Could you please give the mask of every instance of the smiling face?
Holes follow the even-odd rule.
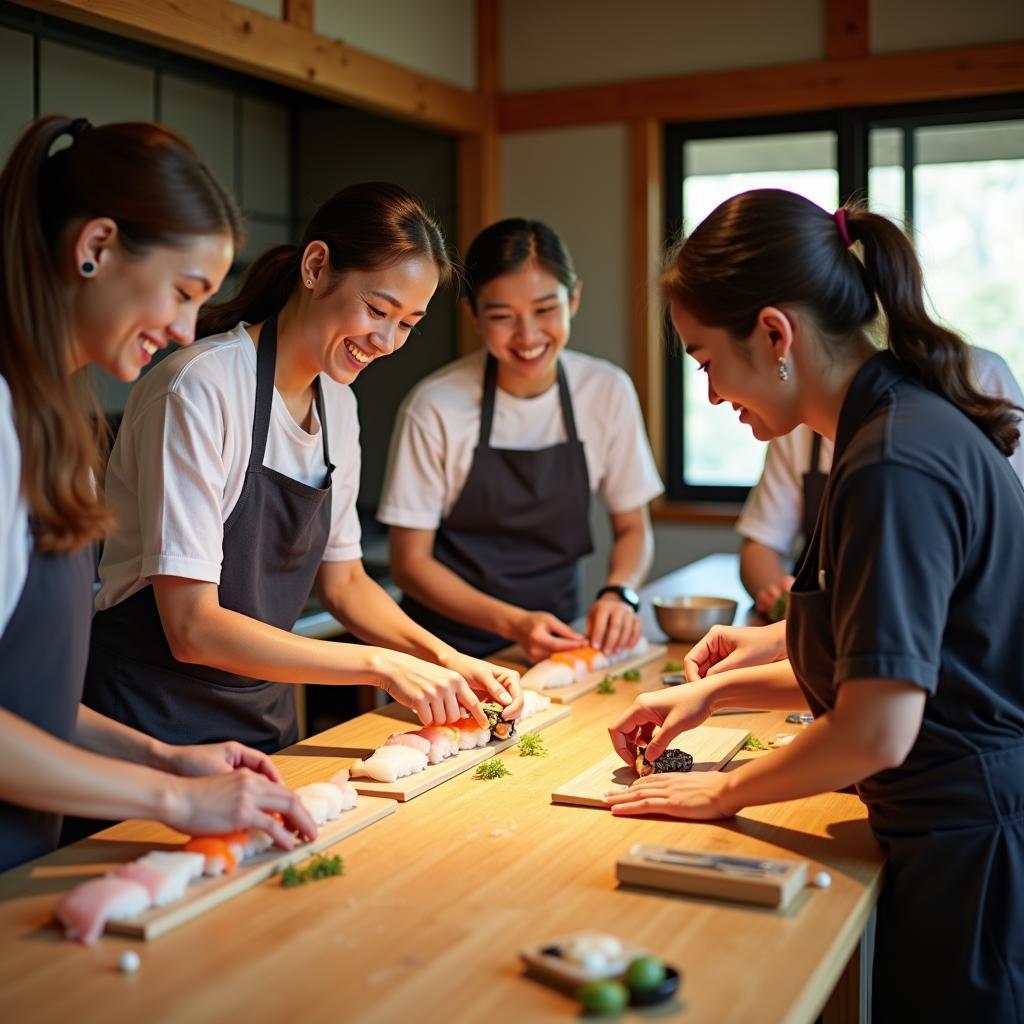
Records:
[[[571,319],[578,309],[580,292],[578,283],[572,293],[554,276],[533,260],[516,269],[490,280],[478,289],[474,316],[478,331],[487,348],[499,363],[498,383],[506,391],[524,396],[534,394],[549,387],[555,381],[557,357],[569,339]]]
[[[315,372],[323,372],[339,383],[350,384],[367,365],[402,348],[425,313],[439,281],[437,266],[429,259],[415,256],[383,269],[367,271],[350,271],[338,277],[322,272],[312,279],[311,297],[302,314],[302,335],[306,353]]]
[[[122,381],[133,382],[158,349],[164,349],[172,342],[185,346],[193,342],[198,308],[218,290],[234,258],[232,240],[226,235],[197,236],[179,247],[157,246],[140,257],[128,252],[117,239],[116,226],[99,247],[93,245],[77,255],[71,295],[75,368],[93,363]],[[86,258],[96,267],[93,276],[82,276],[77,269]]]
[[[697,362],[708,378],[708,400],[714,405],[729,402],[758,440],[766,441],[790,432],[801,420],[796,406],[797,386],[795,379],[785,383],[778,378],[778,359],[789,357],[792,337],[790,320],[779,310],[767,308],[760,314],[754,333],[740,345],[725,329],[703,325],[677,301],[672,299],[670,306],[672,323],[688,355]],[[795,375],[790,363],[790,376]]]

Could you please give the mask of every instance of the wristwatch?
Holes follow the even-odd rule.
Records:
[[[600,599],[605,594],[612,593],[616,595],[625,603],[630,606],[635,613],[639,611],[640,604],[640,600],[639,596],[635,590],[627,585],[609,585],[602,588],[597,594],[596,599]]]

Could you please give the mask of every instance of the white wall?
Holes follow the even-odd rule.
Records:
[[[998,43],[1024,39],[1024,2],[1019,0],[944,0],[877,0],[872,4],[871,47],[874,53],[890,53],[990,43]]]
[[[475,54],[475,0],[316,0],[314,10],[315,32],[328,38],[339,39],[355,47],[471,90],[475,88],[476,69]]]

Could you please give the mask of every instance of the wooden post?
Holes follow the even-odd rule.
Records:
[[[476,42],[477,92],[482,102],[483,113],[481,129],[475,133],[459,135],[457,146],[457,242],[460,255],[464,255],[474,236],[484,227],[499,217],[500,158],[497,125],[497,101],[501,75],[500,70],[500,0],[476,0]],[[462,355],[477,347],[476,334],[465,310],[460,308],[458,349]]]
[[[314,31],[314,6],[315,0],[283,0],[283,20],[301,29],[308,31]]]
[[[654,454],[659,467],[664,471],[665,440],[664,433],[664,404],[663,315],[657,284],[663,250],[663,127],[654,119],[632,121],[629,126],[629,270],[631,369]]]

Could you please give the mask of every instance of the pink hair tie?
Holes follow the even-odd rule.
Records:
[[[839,207],[833,215],[844,243],[847,248],[851,247],[853,243],[848,231],[845,208]]]

